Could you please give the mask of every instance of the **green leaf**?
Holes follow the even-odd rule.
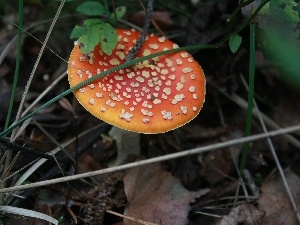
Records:
[[[71,38],[79,38],[78,41],[79,42],[82,53],[86,54],[94,50],[95,46],[99,44],[104,53],[110,55],[115,47],[117,42],[117,34],[114,27],[113,27],[108,23],[103,23],[101,20],[97,19],[89,19],[84,21],[84,23],[82,27],[76,25],[71,34]]]
[[[126,13],[126,7],[124,6],[120,6],[119,8],[118,6],[113,14],[112,13],[110,17],[113,21],[115,19],[119,19],[123,17]]]
[[[105,13],[105,9],[103,5],[98,2],[94,1],[88,1],[79,5],[76,9],[76,11],[82,14],[89,16],[96,16],[101,15]]]
[[[72,31],[70,37],[71,39],[78,38],[82,36],[86,33],[86,29],[85,27],[81,27],[77,25],[76,25]]]
[[[98,37],[97,32],[92,32],[90,29],[88,35],[85,35],[79,38],[78,41],[78,42],[81,46],[80,48],[82,53],[86,54],[94,50],[95,46],[99,43],[99,35]]]
[[[98,24],[103,23],[102,20],[98,19],[88,19],[84,20],[84,26],[88,26]]]
[[[279,29],[279,33],[280,32],[296,37],[294,38],[298,38],[300,33],[298,28],[300,21],[299,15],[299,11],[297,9],[298,4],[294,1],[290,0],[273,0],[269,2],[270,13],[273,19],[273,23],[271,24],[267,27],[270,28],[270,25],[273,26],[271,27],[275,26]]]
[[[99,30],[102,28],[103,24],[103,23],[92,23],[87,26],[85,26],[86,31],[85,32],[78,40],[79,44],[81,44],[81,49],[82,53],[86,54],[94,50],[95,47],[98,43],[99,45]]]
[[[111,55],[112,53],[112,51],[115,47],[117,43],[117,34],[114,27],[107,23],[104,23],[102,28],[100,28],[99,37],[99,41],[101,48],[106,54]]]
[[[242,42],[242,38],[241,36],[237,34],[232,34],[234,35],[230,36],[229,40],[229,44],[230,50],[233,52],[231,53],[235,53],[239,48]]]

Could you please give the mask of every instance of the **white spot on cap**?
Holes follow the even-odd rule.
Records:
[[[82,77],[82,70],[78,69],[80,70],[77,70],[77,73],[81,79]]]
[[[166,69],[162,69],[161,72],[162,75],[166,75],[170,72]]]
[[[174,99],[177,101],[181,101],[185,98],[184,94],[178,94],[174,96]]]
[[[184,73],[188,73],[193,71],[193,69],[189,67],[185,67],[187,68],[183,68],[182,71]]]
[[[189,91],[193,93],[194,91],[195,93],[195,86],[190,86],[189,89]]]
[[[180,59],[176,59],[176,64],[178,65],[182,65],[183,63],[184,62]]]
[[[116,75],[115,74],[114,79],[118,81],[123,80],[123,76]]]
[[[85,88],[80,88],[79,91],[80,93],[84,93],[85,92]]]
[[[130,79],[135,76],[134,72],[131,72],[127,74],[127,77]]]
[[[182,58],[187,58],[189,56],[187,52],[182,52],[181,54]]]
[[[184,84],[179,82],[178,84],[177,82],[176,89],[177,91],[181,91],[183,89],[184,85]]]
[[[171,93],[171,89],[167,87],[163,89],[163,91],[166,95],[170,95]]]
[[[116,86],[119,90],[120,89],[123,87],[119,84],[116,84]]]
[[[94,88],[94,84],[90,84],[86,86],[90,87],[92,90]]]
[[[142,83],[144,82],[144,78],[140,77],[137,77],[136,80]]]
[[[169,81],[165,82],[166,87],[167,86],[171,86],[172,83],[171,80],[167,80]]]
[[[105,113],[106,109],[105,107],[101,107],[100,109],[103,113],[104,111]]]
[[[117,53],[116,51],[116,55],[121,59],[119,60],[124,60],[125,58],[125,54],[122,52],[118,51]]]
[[[95,101],[92,97],[89,101],[89,102],[92,106],[95,102]]]
[[[142,71],[142,76],[146,77],[144,78],[149,78],[150,76],[149,71]]]
[[[167,39],[163,36],[161,37],[159,37],[158,40],[159,42],[163,42]]]
[[[147,107],[148,105],[148,101],[144,101],[142,104],[143,107]]]
[[[112,65],[119,65],[120,63],[120,61],[118,59],[114,58],[113,58],[108,62]]]
[[[142,109],[141,108],[141,113],[146,116],[147,114],[148,116],[148,110]]]
[[[161,100],[156,98],[156,99],[153,100],[153,104],[160,104],[161,102]]]
[[[175,80],[176,76],[175,75],[171,75],[167,77],[171,80]]]
[[[162,99],[168,99],[168,96],[163,93],[161,96]]]
[[[131,35],[131,32],[129,31],[124,31],[123,33],[129,36]]]
[[[195,76],[197,75],[193,74],[189,77],[193,80],[197,77]]]
[[[145,49],[142,54],[143,56],[147,56],[151,54],[151,51],[149,49]]]
[[[120,115],[119,115],[121,119],[125,119],[127,122],[131,122],[130,121],[133,116],[133,114],[131,114],[128,112],[127,112],[123,109],[122,108]]]
[[[150,121],[150,119],[148,118],[144,118],[141,120],[145,123],[149,123]]]
[[[193,94],[193,99],[197,100],[196,99],[198,98],[197,94]]]
[[[155,49],[155,50],[159,48],[159,45],[155,44],[149,44],[149,46],[151,49]]]
[[[180,108],[182,112],[182,113],[186,115],[188,111],[187,107],[183,106],[180,107]]]
[[[166,112],[168,111],[165,110],[161,111],[161,113],[164,119],[168,120],[172,120],[172,113],[170,112]]]
[[[180,82],[184,84],[186,81],[185,77],[183,76],[181,76],[180,81]]]
[[[193,107],[193,109],[192,107],[193,111],[197,111],[197,107]]]
[[[103,94],[102,93],[98,93],[97,91],[96,96],[98,98],[102,98],[103,96]]]

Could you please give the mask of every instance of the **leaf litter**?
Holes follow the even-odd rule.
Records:
[[[163,170],[160,164],[150,164],[152,165],[143,166],[131,169],[126,173],[123,179],[124,185],[124,189],[128,202],[123,215],[140,219],[149,222],[164,225],[180,225],[187,224],[188,220],[187,217],[191,208],[190,205],[194,200],[208,193],[210,189],[204,189],[197,191],[189,191],[182,186],[179,180],[171,175],[171,173]],[[134,225],[139,223],[125,219],[124,221],[124,225]]]
[[[298,224],[279,177],[275,177],[262,183],[274,168],[274,162],[264,142],[251,143],[246,168],[255,176],[257,185],[261,185],[261,196],[258,201],[240,203],[230,209],[230,205],[238,185],[237,176],[228,149],[204,154],[194,157],[169,161],[168,170],[182,181],[183,186],[168,172],[163,171],[159,165],[153,168],[149,166],[129,170],[124,179],[127,199],[123,195],[122,178],[115,179],[113,174],[96,184],[83,186],[82,181],[72,183],[72,188],[79,190],[81,207],[70,206],[77,217],[85,218],[82,208],[91,209],[90,215],[94,224],[100,224],[100,218],[107,224],[115,224],[113,220],[108,223],[106,209],[116,210],[114,206],[126,206],[125,214],[143,220],[160,224],[176,224],[172,218],[179,218],[177,224],[184,224],[188,222],[187,218],[189,210],[195,211],[196,207],[190,205],[196,198],[198,206],[203,201],[202,210],[209,206],[206,201],[213,201],[213,206],[218,207],[223,203],[223,198],[231,198],[226,203],[226,213],[215,213],[219,215],[226,215],[218,222],[227,220],[227,224]],[[153,136],[143,134],[141,145],[148,158],[164,154],[164,155],[235,138],[229,135],[236,131],[243,131],[245,120],[244,111],[233,104],[221,95],[208,83],[207,99],[200,115],[194,121],[175,131]],[[234,10],[236,6],[230,1],[212,1],[209,5],[200,0],[198,6],[193,6],[187,1],[173,0],[170,4],[181,10],[183,5],[192,19],[169,8],[157,7],[159,13],[154,19],[168,35],[175,37],[174,41],[181,46],[203,43],[213,43],[224,36],[227,18]],[[292,89],[280,79],[281,71],[275,68],[258,46],[256,54],[262,54],[263,61],[257,60],[256,93],[258,103],[262,111],[282,127],[299,123],[299,89]],[[208,78],[212,78],[219,87],[231,93],[238,94],[245,99],[247,94],[240,84],[238,74],[248,74],[248,53],[247,32],[242,32],[243,41],[236,54],[232,55],[226,42],[216,50],[193,52],[195,59],[201,62]],[[84,111],[71,95],[66,97],[72,106],[65,102],[55,102],[47,113],[44,111],[34,117],[40,123],[60,142],[77,135],[79,131],[83,131],[92,127],[100,122]],[[77,168],[76,173],[105,168],[115,155],[113,143],[102,143],[100,134],[98,140],[91,143],[92,147],[88,147],[85,154],[80,154],[78,160],[82,168]],[[47,50],[39,65],[36,77],[28,95],[36,96],[50,84],[56,77],[57,68],[62,62]],[[13,76],[15,57],[15,51],[11,51],[0,66],[0,118],[2,125],[6,117]],[[30,37],[24,37],[20,80],[17,85],[19,89],[15,103],[16,108],[28,76],[36,59],[40,44]],[[72,17],[72,21],[65,19],[63,23],[58,23],[50,47],[64,58],[70,53],[73,42],[69,39],[71,28],[83,21]],[[24,142],[15,142],[38,150],[51,150],[52,148],[46,135],[30,126],[24,134]],[[272,138],[283,167],[290,167],[293,160],[298,160],[299,154],[283,137]],[[70,195],[60,192],[61,188],[47,186],[46,192],[49,188],[62,197],[62,201],[52,206],[51,197],[42,201],[32,193],[29,200],[36,199],[49,206],[56,218],[69,213],[64,210],[64,199],[70,196],[71,202],[78,199],[72,191]],[[286,172],[287,180],[299,205],[299,173]],[[0,40],[1,50],[7,45],[6,36],[13,38],[10,25],[0,22],[1,35]],[[27,3],[26,26],[39,18],[33,18],[38,15],[31,3]],[[34,177],[30,178],[27,182],[36,182],[54,165],[49,163],[43,168],[39,169]],[[66,89],[66,81],[58,84],[45,98],[52,98]],[[42,40],[46,32],[47,26],[31,33]],[[212,222],[198,223],[200,217],[208,218],[208,216],[197,214],[197,219],[189,221],[191,225],[206,224],[217,224]],[[14,170],[24,166],[27,161],[22,158],[31,159],[25,154],[21,153],[22,156]],[[132,15],[137,14],[138,10],[131,8],[132,14],[127,19],[137,24],[139,19],[134,20]],[[253,133],[260,133],[261,129],[254,120]],[[87,142],[89,138],[78,139],[79,145]],[[200,191],[191,192],[185,189],[188,186]],[[138,1],[126,1],[127,6],[138,3]],[[66,215],[65,224],[74,224]],[[45,5],[39,8],[40,13],[49,8]],[[79,147],[74,144],[69,147],[70,151]],[[75,123],[72,107],[78,116]],[[27,98],[25,105],[32,102],[33,98]],[[223,123],[219,116],[220,111],[224,119]],[[205,195],[206,188],[213,190]],[[125,224],[135,224],[125,219]],[[17,15],[17,9],[10,14]],[[29,209],[33,206],[24,203]],[[298,168],[296,161],[292,166]],[[231,129],[224,129],[223,125],[227,126]],[[239,23],[243,18],[237,17]],[[37,141],[36,145],[32,145],[33,141]],[[238,160],[238,150],[237,154],[234,158]],[[25,195],[24,200],[30,202]],[[294,137],[299,139],[299,133]],[[100,205],[106,203],[105,208]],[[244,194],[239,192],[239,197]],[[43,79],[49,75],[49,79]],[[123,213],[122,209],[118,212]]]

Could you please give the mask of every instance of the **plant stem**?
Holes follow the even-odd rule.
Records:
[[[249,70],[249,84],[248,101],[247,116],[246,125],[245,136],[250,136],[251,132],[251,128],[253,115],[254,95],[254,90],[255,70],[255,25],[251,23],[250,24],[250,45],[249,49],[250,49]],[[243,147],[242,156],[240,166],[240,175],[242,175],[245,167],[247,156],[249,149],[249,143],[245,143]]]
[[[7,129],[9,124],[15,98],[17,84],[19,72],[20,61],[21,55],[22,40],[22,36],[23,28],[22,30],[23,22],[23,0],[19,0],[19,6],[18,12],[19,10],[18,17],[18,44],[17,51],[16,66],[15,70],[14,79],[11,96],[8,112],[4,128],[5,131]],[[12,151],[8,150],[5,160],[4,164],[4,168],[2,169],[3,173],[1,176],[1,180],[9,170],[9,166],[11,161]],[[2,205],[3,201],[3,196],[1,193],[0,198],[0,202]],[[7,182],[3,182],[0,186],[1,188],[5,187],[6,183]]]

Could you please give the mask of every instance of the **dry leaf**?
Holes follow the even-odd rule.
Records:
[[[281,177],[278,175],[265,183],[261,189],[262,194],[258,201],[258,208],[262,210],[266,213],[264,218],[263,225],[294,225],[299,224],[296,217],[295,212],[292,207],[289,199],[283,184]],[[285,174],[288,183],[295,200],[298,207],[300,207],[300,178],[291,171],[287,171]]]
[[[190,192],[183,187],[178,179],[172,176],[171,173],[164,171],[158,163],[131,169],[127,172],[123,179],[124,183],[124,189],[128,200],[128,204],[123,215],[140,219],[145,221],[162,225],[185,225],[188,221],[187,217],[190,209],[190,203],[194,201],[194,199],[199,197],[209,192],[208,189],[201,190],[196,192]],[[124,225],[135,225],[139,223],[124,219]]]
[[[232,209],[229,215],[223,217],[219,224],[220,225],[237,225],[241,223],[245,225],[253,225],[260,224],[263,216],[264,216],[264,212],[258,209],[252,205],[248,203],[244,202],[244,203]]]
[[[61,106],[72,113],[74,115],[76,115],[76,113],[70,102],[65,98],[61,98],[59,101],[59,105]]]
[[[165,11],[153,11],[152,14],[152,19],[157,23],[159,27],[166,29],[170,29],[175,27],[176,24],[175,23],[171,18],[171,14],[169,12]],[[145,19],[145,11],[139,11],[130,18],[130,21],[139,26],[143,26]]]

